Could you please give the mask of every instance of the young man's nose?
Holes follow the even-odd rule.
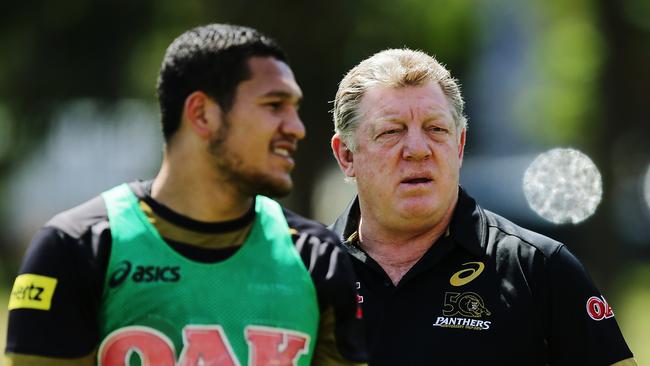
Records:
[[[291,108],[291,110],[287,112],[287,114],[285,117],[281,128],[283,133],[293,136],[299,140],[304,138],[306,133],[305,127],[300,117],[296,108]]]

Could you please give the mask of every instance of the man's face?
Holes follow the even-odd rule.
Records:
[[[226,180],[244,195],[249,196],[260,194],[272,196],[284,196],[293,188],[290,173],[295,165],[292,156],[296,149],[298,140],[304,138],[305,129],[298,115],[298,107],[302,94],[288,65],[272,57],[253,57],[248,61],[251,77],[238,85],[236,91],[232,108],[222,117],[223,123],[217,137],[211,141],[210,148],[217,167]]]
[[[459,174],[463,154],[465,131],[457,132],[448,101],[437,83],[430,82],[422,86],[411,86],[396,88],[378,86],[369,89],[360,103],[359,110],[361,118],[354,137],[357,143],[356,152],[352,153],[351,170],[345,172],[356,178],[363,218],[372,218],[387,229],[407,230],[436,223],[452,210],[458,195]]]

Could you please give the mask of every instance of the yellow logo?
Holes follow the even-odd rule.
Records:
[[[55,278],[32,274],[24,274],[17,276],[10,296],[9,304],[8,306],[9,310],[15,309],[26,308],[45,310],[49,310],[51,306],[51,302],[58,280]]]
[[[464,317],[468,317],[479,318],[485,315],[489,316],[492,313],[485,307],[483,299],[477,294],[473,292],[459,293],[447,292],[445,295],[445,302],[443,308],[443,316],[453,316],[460,315]]]
[[[484,263],[480,262],[468,262],[463,264],[463,266],[470,265],[475,265],[479,266],[475,268],[474,267],[466,268],[455,273],[454,273],[450,279],[450,285],[457,287],[462,286],[470,282],[476,278],[481,274],[485,267]]]

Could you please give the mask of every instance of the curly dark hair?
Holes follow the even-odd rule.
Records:
[[[166,51],[159,74],[157,84],[157,91],[161,115],[162,130],[165,140],[169,141],[179,127],[184,103],[188,95],[195,91],[203,91],[219,104],[224,113],[228,112],[232,106],[237,85],[251,76],[247,60],[255,56],[270,56],[287,63],[286,55],[275,40],[251,28],[241,26],[224,24],[210,24],[192,29],[182,34],[173,41]]]

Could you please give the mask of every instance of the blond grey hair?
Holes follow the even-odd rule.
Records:
[[[334,102],[333,113],[335,131],[351,151],[355,151],[356,145],[353,136],[361,117],[359,111],[360,102],[369,88],[376,86],[383,86],[396,88],[410,86],[420,86],[430,82],[438,83],[451,106],[452,114],[458,134],[467,126],[467,119],[464,113],[464,103],[458,81],[452,77],[449,71],[433,57],[421,51],[405,49],[388,49],[377,53],[361,62],[347,73],[340,83]]]

